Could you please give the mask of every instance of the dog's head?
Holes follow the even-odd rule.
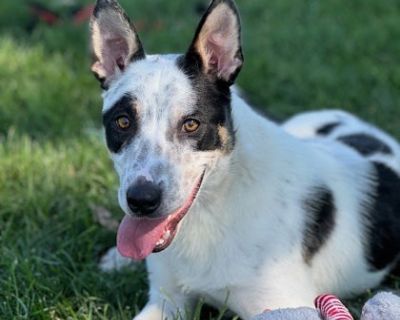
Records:
[[[241,68],[243,59],[240,43],[240,24],[237,10],[232,0],[214,0],[203,17],[187,52],[182,55],[146,55],[136,30],[116,0],[98,0],[91,20],[91,35],[94,60],[92,70],[101,83],[104,90],[103,120],[107,144],[120,179],[119,202],[126,215],[118,232],[118,246],[122,254],[137,259],[143,259],[152,252],[165,249],[173,239],[179,223],[190,208],[204,180],[220,161],[230,156],[235,144],[230,102],[230,88]]]

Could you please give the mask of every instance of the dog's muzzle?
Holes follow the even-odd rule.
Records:
[[[154,185],[148,182],[141,184],[141,187],[146,186],[143,190],[138,190],[133,187],[129,192],[134,199],[130,205],[136,210],[138,208],[138,198],[140,198],[139,205],[141,212],[146,212],[147,216],[140,216],[136,214],[136,216],[125,215],[119,227],[117,235],[117,247],[121,255],[137,260],[141,260],[145,258],[153,252],[158,252],[167,248],[171,243],[177,232],[178,226],[189,210],[195,200],[203,182],[204,171],[196,181],[190,193],[187,198],[180,207],[167,215],[156,217],[151,217],[150,212],[159,205],[161,194]],[[148,208],[144,211],[143,206]]]

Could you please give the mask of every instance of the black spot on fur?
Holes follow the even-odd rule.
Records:
[[[360,134],[355,134],[343,136],[338,138],[338,142],[339,141],[351,147],[360,153],[361,155],[368,156],[376,153],[391,154],[392,152],[391,148],[384,143],[380,140],[374,137],[367,134],[359,133]]]
[[[333,123],[328,123],[322,126],[316,130],[316,133],[319,135],[326,136],[330,134],[333,131],[339,126],[342,124],[339,122],[331,122]]]
[[[196,141],[195,149],[199,151],[208,151],[218,149],[224,149],[224,151],[230,151],[234,148],[235,136],[233,125],[233,121],[231,115],[231,95],[229,86],[226,82],[220,81],[215,82],[211,80],[192,64],[193,61],[189,60],[185,56],[181,56],[177,61],[178,66],[189,78],[196,94],[196,106],[194,114],[189,117],[194,118],[201,123],[199,128],[193,135],[181,134],[179,138],[184,139],[188,138]],[[226,128],[228,135],[228,141],[222,141],[219,132],[220,127]]]
[[[317,253],[327,240],[331,234],[335,226],[335,209],[333,193],[328,189],[324,187],[316,187],[308,196],[304,201],[304,209],[307,215],[307,219],[303,241],[303,252],[304,260],[309,264],[316,253]]]
[[[108,111],[103,114],[103,124],[105,128],[106,139],[108,148],[114,153],[118,153],[126,143],[130,141],[134,136],[137,130],[137,116],[136,112],[134,108],[135,99],[129,95],[125,95],[112,107]],[[131,124],[128,129],[120,129],[117,125],[116,121],[120,116],[124,116],[129,118]]]
[[[381,270],[393,263],[399,258],[400,254],[400,178],[395,172],[383,164],[379,163],[374,163],[376,174],[376,180],[377,184],[375,189],[373,202],[371,210],[369,211],[367,223],[369,227],[368,252],[368,259],[372,267],[376,270]]]

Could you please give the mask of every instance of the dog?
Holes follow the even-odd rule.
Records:
[[[186,53],[175,55],[146,55],[134,26],[116,0],[98,0],[91,21],[92,70],[103,88],[103,120],[106,142],[120,180],[118,196],[120,206],[125,213],[117,234],[117,249],[123,256],[136,260],[146,259],[150,286],[148,303],[134,319],[145,320],[185,318],[200,296],[214,306],[226,306],[243,319],[248,319],[268,308],[312,306],[315,297],[324,292],[346,297],[378,285],[398,263],[400,250],[400,148],[395,139],[379,129],[344,111],[319,111],[300,114],[282,124],[278,124],[259,114],[242,97],[234,83],[244,61],[241,45],[240,19],[234,0],[213,0],[203,16]]]

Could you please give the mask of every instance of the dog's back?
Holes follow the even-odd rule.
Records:
[[[337,144],[341,144],[350,149],[369,161],[373,169],[370,178],[372,185],[371,194],[365,196],[365,208],[362,213],[362,222],[366,229],[366,240],[369,244],[367,258],[371,266],[371,270],[381,270],[385,268],[393,268],[398,258],[400,250],[400,198],[398,194],[400,190],[400,147],[398,142],[390,135],[346,112],[335,110],[328,110],[324,111],[310,112],[297,115],[283,124],[283,128],[294,136],[323,144],[331,144],[332,148]]]
[[[397,141],[392,137],[383,131],[370,124],[363,121],[353,115],[340,110],[326,110],[320,111],[302,113],[290,119],[283,124],[283,129],[299,138],[308,139],[315,139],[319,140],[323,143],[326,139],[339,142],[351,148],[364,157],[371,161],[381,162],[393,170],[400,175],[400,147]]]

